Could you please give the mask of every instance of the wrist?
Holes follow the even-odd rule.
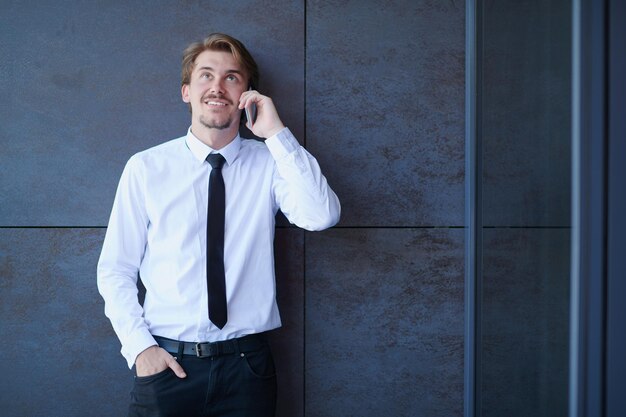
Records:
[[[269,138],[276,135],[284,129],[285,129],[285,127],[281,122],[280,124],[275,126],[271,129],[269,129],[266,138]]]
[[[142,351],[137,355],[135,360],[135,364],[137,364],[138,361],[146,355],[144,354],[148,354],[152,351],[156,350],[158,347],[158,345],[152,345]]]

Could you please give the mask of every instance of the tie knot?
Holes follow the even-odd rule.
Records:
[[[221,154],[217,153],[213,153],[208,155],[206,159],[212,167],[214,169],[220,169],[225,161],[225,159]]]

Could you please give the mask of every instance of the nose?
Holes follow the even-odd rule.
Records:
[[[215,77],[211,82],[209,89],[210,92],[216,94],[224,94],[223,81],[220,77]]]

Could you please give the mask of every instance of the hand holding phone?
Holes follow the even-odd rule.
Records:
[[[241,94],[239,108],[245,111],[247,120],[246,127],[255,135],[260,138],[269,138],[284,128],[271,98],[263,95],[254,90],[250,89]]]
[[[256,116],[257,112],[256,104],[253,102],[248,106],[244,108],[246,116],[247,122],[247,127],[251,129],[253,125],[256,120]],[[252,87],[250,87],[248,91],[252,91]]]

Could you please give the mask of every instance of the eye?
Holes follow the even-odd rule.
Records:
[[[238,81],[237,77],[234,75],[228,75],[226,79],[229,81],[235,82]]]

